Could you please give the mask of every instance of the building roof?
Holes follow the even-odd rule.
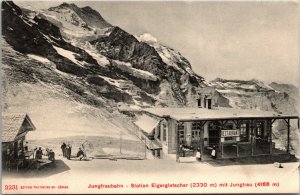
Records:
[[[299,117],[295,115],[279,115],[278,113],[267,111],[241,109],[227,108],[220,107],[211,109],[203,108],[190,108],[184,107],[186,108],[150,108],[143,110],[156,116],[166,118],[164,117],[169,117],[174,119],[178,121],[192,121],[207,120],[230,119],[241,119],[262,118],[281,119],[285,119],[289,118],[298,119]]]
[[[138,127],[147,133],[151,133],[155,127],[159,124],[160,120],[155,119],[144,114],[140,116],[137,121],[134,122]]]
[[[6,113],[8,114],[3,114],[2,119],[2,124],[3,128],[2,133],[2,142],[10,142],[14,141],[17,136],[20,132],[19,131],[26,120],[29,126],[26,127],[26,131],[36,130],[34,129],[36,129],[32,122],[31,121],[28,115],[24,113]]]

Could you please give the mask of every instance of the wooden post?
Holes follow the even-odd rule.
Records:
[[[289,153],[290,141],[290,119],[287,120],[288,132],[288,134],[287,137],[288,135],[287,140],[287,153]]]
[[[269,136],[270,144],[270,153],[271,155],[273,153],[272,149],[273,151],[272,138],[272,128],[273,126],[271,121],[269,124],[270,132]]]
[[[254,137],[254,133],[253,130],[254,132],[253,122],[254,121],[250,120],[251,134],[251,156],[255,155],[254,154],[253,141]]]
[[[145,142],[145,159],[147,159],[147,150],[146,139]]]
[[[239,156],[239,151],[238,144],[240,142],[237,142],[236,146],[237,148],[237,152],[236,150],[237,154],[237,159]]]
[[[219,150],[222,150],[223,148],[222,149],[223,145],[221,141],[222,131],[223,128],[224,130],[224,125],[228,122],[226,119],[225,121],[221,121],[221,129],[218,128],[219,134],[219,148],[218,146]]]
[[[203,145],[204,147],[203,141],[204,143],[203,138],[204,132],[204,128],[200,127],[200,150],[202,157],[203,155]]]
[[[122,132],[120,132],[120,154],[122,154]]]
[[[224,153],[223,152],[223,143],[221,143],[221,157],[223,158]]]
[[[240,125],[241,121],[238,120],[233,122],[236,124],[236,129],[238,129],[239,131],[239,140],[240,142],[241,137],[240,134]],[[239,142],[237,141],[237,158],[239,158],[239,147],[238,149],[239,145],[238,147]]]
[[[175,128],[175,133],[176,147],[176,162],[180,162],[179,155],[179,126],[178,121]]]

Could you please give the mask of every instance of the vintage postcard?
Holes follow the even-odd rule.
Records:
[[[1,93],[2,193],[7,194],[91,194],[196,193],[299,193],[299,141],[299,1],[294,1],[1,1],[2,32],[1,47]]]

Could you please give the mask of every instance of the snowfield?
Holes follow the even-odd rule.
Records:
[[[71,44],[84,50],[96,60],[98,64],[102,66],[106,66],[110,64],[109,60],[103,55],[99,53],[93,45],[92,45],[87,41],[80,41],[73,39],[75,40],[71,40]]]
[[[113,60],[114,64],[119,68],[124,71],[131,73],[134,76],[138,78],[143,78],[141,79],[156,81],[158,78],[153,74],[147,71],[142,70],[134,68],[130,63],[126,62],[122,62],[117,60]]]
[[[36,60],[43,63],[51,63],[47,58],[32,54],[28,54],[27,56]]]
[[[83,63],[77,60],[76,61],[75,55],[79,55],[75,53],[64,49],[59,47],[53,46],[53,47],[58,53],[60,55],[67,58],[73,62],[74,63],[82,67],[83,67]]]

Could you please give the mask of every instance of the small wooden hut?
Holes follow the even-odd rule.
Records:
[[[30,131],[34,131],[36,128],[27,114],[13,113],[5,113],[2,117],[2,164],[6,169],[8,165],[10,169],[11,165],[15,165],[18,167],[19,163],[22,163],[26,156],[28,151],[25,151],[24,144],[26,134]]]

